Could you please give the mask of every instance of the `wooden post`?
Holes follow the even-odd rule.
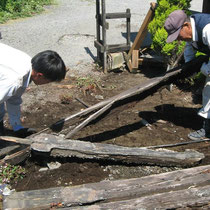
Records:
[[[106,35],[106,11],[105,4],[105,0],[102,0],[102,37],[104,49],[103,58],[103,64],[104,72],[107,73],[107,53],[106,49],[107,51]]]
[[[100,4],[99,0],[96,0],[96,38],[99,43],[100,41],[100,35],[101,37],[100,32]],[[101,61],[101,56],[102,56],[100,51],[99,50],[98,48],[97,51],[97,57],[98,61]]]
[[[127,18],[126,24],[127,32],[127,45],[130,46],[130,18]],[[126,9],[126,13],[129,14],[130,14],[130,9]]]

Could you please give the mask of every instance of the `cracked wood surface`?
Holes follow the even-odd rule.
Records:
[[[47,134],[41,134],[33,138],[33,142],[31,147],[34,151],[41,152],[41,154],[50,154],[50,156],[59,157],[74,157],[86,159],[112,160],[127,163],[147,164],[151,165],[174,166],[192,166],[199,163],[205,156],[203,154],[193,150],[187,150],[183,152],[178,152],[170,150],[162,149],[155,150],[149,149],[142,147],[126,147],[109,144],[95,143],[81,141],[75,140],[68,140],[58,136]]]
[[[45,208],[48,209],[56,204],[61,207],[71,209],[138,209],[142,208],[145,209],[152,209],[156,208],[165,209],[191,207],[209,207],[210,197],[210,165],[203,166],[169,172],[156,175],[152,175],[140,178],[129,179],[110,181],[105,181],[69,187],[62,187],[39,190],[17,192],[13,192],[8,196],[4,196],[3,203],[4,209],[41,209]]]

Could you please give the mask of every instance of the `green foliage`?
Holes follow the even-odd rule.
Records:
[[[14,19],[20,17],[25,17],[33,15],[34,13],[38,13],[42,11],[44,5],[48,5],[52,3],[52,0],[0,0],[0,23],[3,23],[10,19]]]
[[[16,182],[20,179],[24,179],[23,178],[25,175],[25,169],[20,166],[16,166],[8,164],[5,164],[0,166],[0,184],[10,184],[12,182]]]
[[[181,9],[185,10],[188,15],[189,15],[189,13],[188,8],[189,10],[191,0],[157,0],[158,6],[155,11],[155,16],[148,26],[148,29],[151,34],[152,38],[152,49],[166,57],[169,62],[168,62],[169,64],[174,57],[173,54],[178,55],[181,53],[185,43],[178,44],[177,40],[171,43],[166,43],[166,40],[168,35],[163,26],[165,21],[169,14],[175,10]]]

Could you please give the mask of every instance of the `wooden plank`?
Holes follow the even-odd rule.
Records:
[[[202,140],[197,140],[184,142],[180,142],[172,144],[158,145],[153,146],[149,146],[146,148],[152,148],[150,149],[155,148],[161,148],[172,147],[181,146],[185,145],[198,143],[205,142],[206,142],[210,141],[210,139],[200,139]]]
[[[154,12],[155,8],[157,5],[157,4],[153,2],[152,4],[151,2],[151,6],[141,26],[138,32],[133,44],[130,49],[128,53],[127,62],[128,63],[131,58],[132,54],[134,50],[139,50],[140,47],[143,42],[148,30],[147,31],[148,25],[154,16]],[[132,68],[133,70],[133,65]]]
[[[204,154],[198,152],[193,150],[188,150],[184,152],[178,152],[164,149],[154,150],[141,147],[126,147],[109,144],[95,143],[81,141],[75,140],[68,140],[58,136],[47,134],[41,134],[33,138],[34,142],[31,146],[32,150],[40,152],[45,156],[47,152],[50,156],[57,157],[73,157],[89,159],[106,160],[119,161],[125,163],[131,163],[152,165],[173,166],[191,166],[197,164],[205,157]]]
[[[96,209],[118,209],[152,209],[156,208],[165,209],[172,209],[175,207],[187,207],[195,205],[205,206],[210,202],[210,165],[206,166],[203,166],[169,172],[156,175],[152,175],[140,178],[129,179],[110,181],[104,181],[96,183],[85,184],[71,187],[60,187],[47,189],[18,192],[13,192],[8,196],[4,196],[3,203],[5,209],[40,209],[52,207],[52,204],[74,209]],[[135,208],[134,204],[136,204],[136,208]]]
[[[20,138],[9,136],[0,136],[0,141],[4,144],[5,144],[5,147],[0,150],[0,156],[5,156],[3,157],[1,157],[0,164],[7,163],[15,165],[20,163],[27,159],[29,157],[30,153],[30,146],[32,142],[32,140],[28,138],[29,139],[24,138]],[[9,146],[6,146],[9,143],[13,144]],[[4,152],[4,155],[3,154]]]
[[[27,138],[21,138],[9,136],[0,136],[0,140],[4,141],[13,142],[18,144],[22,144],[31,145],[32,141],[31,139]]]
[[[151,6],[141,26],[139,30],[132,46],[128,54],[128,58],[131,58],[132,51],[135,50],[139,50],[140,47],[143,42],[144,39],[147,33],[147,29],[148,25],[152,19],[154,15],[154,11],[156,6],[157,6],[157,4],[153,2],[152,4],[151,2]]]
[[[16,165],[26,160],[30,155],[30,147],[27,147],[25,148],[20,151],[14,153],[10,155],[5,156],[1,161],[0,159],[0,164],[7,163],[14,165]]]
[[[129,71],[131,72],[132,70],[132,64],[130,58],[127,62],[127,66]]]
[[[106,52],[109,53],[119,52],[126,51],[130,49],[130,46],[127,44],[116,44],[114,45],[107,45]]]
[[[138,69],[139,63],[138,61],[139,57],[139,50],[133,50],[132,55],[132,68],[134,69]]]
[[[131,18],[131,14],[129,13],[123,12],[119,12],[117,13],[106,13],[106,19],[112,19],[127,18]]]
[[[0,151],[0,158],[2,158],[7,155],[12,153],[13,152],[17,151],[20,147],[20,145],[5,145],[5,147],[1,148]]]
[[[100,53],[104,53],[105,50],[104,47],[99,41],[95,40],[94,43],[94,45]]]
[[[182,65],[182,66],[169,70],[165,75],[153,78],[146,81],[121,93],[117,95],[105,100],[98,103],[90,107],[79,112],[69,116],[64,119],[60,120],[52,125],[51,126],[51,127],[63,124],[68,121],[72,120],[78,117],[82,117],[100,108],[105,106],[109,103],[117,98],[119,98],[119,100],[123,100],[133,96],[141,93],[148,89],[152,88],[161,83],[166,84],[171,77],[173,77],[177,75],[181,72],[186,72],[192,74],[197,70],[195,69],[199,69],[201,65],[205,60],[208,56],[199,56],[191,61]],[[37,135],[50,129],[51,128],[47,128],[37,133]]]
[[[101,204],[92,205],[88,207],[79,207],[75,208],[73,207],[68,209],[83,210],[94,210],[105,209],[114,210],[118,209],[122,210],[135,209],[176,209],[180,208],[183,209],[210,209],[210,186],[206,186],[202,187],[193,186],[192,188],[181,190],[175,192],[171,191],[172,192],[161,193],[149,196],[145,196],[145,197],[128,200],[126,200]]]
[[[119,98],[116,98],[116,99],[112,101],[102,108],[95,113],[90,116],[85,120],[77,126],[74,129],[67,133],[68,134],[64,137],[66,138],[70,138],[76,133],[83,128],[88,124],[94,120],[99,116],[103,114],[105,112],[117,101],[118,101]]]

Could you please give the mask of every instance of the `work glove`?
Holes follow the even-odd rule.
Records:
[[[22,128],[16,131],[14,131],[15,136],[21,138],[26,138],[26,137],[31,135],[37,132],[35,129],[31,128]]]

